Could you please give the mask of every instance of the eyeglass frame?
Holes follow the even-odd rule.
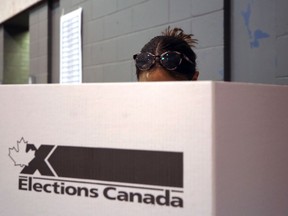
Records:
[[[168,51],[164,52],[160,55],[155,55],[149,52],[144,52],[142,53],[147,53],[153,56],[154,58],[153,57],[153,62],[149,68],[147,69],[142,69],[137,66],[136,61],[137,56],[143,52],[138,53],[133,55],[133,58],[135,62],[136,67],[140,70],[142,71],[149,70],[154,66],[158,58],[158,61],[162,67],[163,66],[166,69],[172,71],[176,70],[179,66],[180,65],[181,65],[183,58],[187,61],[193,65],[195,65],[186,55],[177,51]],[[165,55],[166,54],[170,52],[175,53],[179,55],[180,55],[180,61],[176,67],[172,69],[169,69],[164,66],[161,61],[161,56]]]

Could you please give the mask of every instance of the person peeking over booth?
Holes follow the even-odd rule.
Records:
[[[138,81],[177,81],[198,80],[199,73],[196,69],[196,55],[192,48],[194,48],[196,43],[197,43],[197,39],[194,39],[192,34],[185,34],[181,28],[175,28],[171,29],[168,27],[161,35],[153,38],[142,48],[140,53],[133,55],[133,59],[135,60],[136,72],[137,77]]]

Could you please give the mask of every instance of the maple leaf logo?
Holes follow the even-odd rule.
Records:
[[[27,140],[26,142],[22,137],[20,141],[17,141],[17,146],[12,148],[9,148],[9,156],[13,161],[15,166],[22,166],[20,167],[28,166],[28,165],[30,162],[35,156],[35,151],[36,149],[34,145],[33,144],[29,144]]]

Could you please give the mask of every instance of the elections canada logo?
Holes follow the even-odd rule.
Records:
[[[29,192],[47,193],[47,195],[56,195],[73,196],[102,199],[114,201],[144,204],[148,205],[184,208],[183,189],[183,152],[177,152],[107,148],[88,147],[78,146],[67,146],[47,144],[36,145],[29,142],[22,137],[16,144],[9,149],[9,156],[16,166],[20,166],[20,172],[18,182],[18,190]]]

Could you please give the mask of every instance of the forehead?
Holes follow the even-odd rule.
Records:
[[[167,72],[167,71],[160,67],[155,67],[154,69],[149,71],[145,71],[141,72],[139,77],[139,81],[175,81],[176,79]]]
[[[139,81],[174,81],[187,80],[187,77],[183,74],[178,73],[174,71],[175,72],[170,72],[166,70],[158,64],[156,64],[155,67],[150,70],[146,71],[140,71],[139,77]]]

